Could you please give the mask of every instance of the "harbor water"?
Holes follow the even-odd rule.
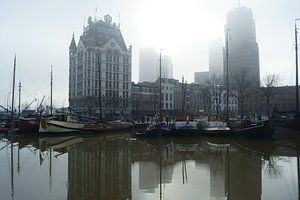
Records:
[[[277,139],[242,139],[195,137],[138,138],[134,137],[131,132],[115,132],[106,134],[41,136],[33,135],[1,135],[0,148],[0,199],[29,200],[57,200],[66,199],[70,200],[119,199],[200,199],[207,200],[230,199],[235,200],[246,199],[253,200],[260,199],[267,200],[298,199],[299,191],[299,156],[297,145],[293,140]]]

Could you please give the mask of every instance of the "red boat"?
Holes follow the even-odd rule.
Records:
[[[22,133],[37,133],[39,129],[40,119],[40,117],[35,117],[29,118],[19,117],[19,132]]]

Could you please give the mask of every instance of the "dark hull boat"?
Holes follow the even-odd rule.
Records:
[[[203,135],[207,136],[211,136],[216,137],[214,136],[223,137],[241,137],[260,138],[272,138],[273,129],[269,120],[264,120],[254,124],[250,124],[242,126],[240,125],[241,126],[230,127],[230,130],[222,131],[211,132],[203,131]]]
[[[156,137],[161,136],[170,136],[172,131],[171,132],[171,128],[166,124],[162,123],[152,123],[150,124],[149,124],[145,131],[142,133],[136,133],[137,136]]]
[[[40,123],[40,117],[35,117],[29,118],[19,117],[19,131],[21,134],[28,133],[32,133],[30,134],[36,133],[38,132]]]

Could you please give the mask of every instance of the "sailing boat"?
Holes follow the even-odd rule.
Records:
[[[155,116],[155,120],[148,125],[144,133],[138,135],[149,136],[156,136],[167,135],[171,134],[171,129],[168,123],[164,123],[162,120],[162,114],[161,116],[162,110],[162,91],[161,93],[162,88],[161,83],[162,83],[161,72],[161,51],[160,53],[160,57],[159,62],[160,60],[159,73],[159,111]]]
[[[96,132],[94,133],[100,132],[118,130],[120,130],[133,127],[133,124],[129,122],[114,121],[112,122],[105,122],[101,121],[95,117],[79,115],[72,113],[57,113],[53,116],[52,109],[52,96],[53,76],[52,67],[51,70],[51,95],[50,112],[50,116],[45,118],[41,118],[39,124],[39,133],[59,133],[82,132]]]
[[[38,132],[39,130],[41,118],[40,112],[39,114],[39,109],[40,109],[44,100],[45,96],[43,96],[43,98],[37,109],[36,114],[36,116],[19,117],[20,131],[20,133],[26,133],[33,134]],[[51,115],[52,113],[52,84],[53,76],[52,65],[51,68],[51,105]],[[24,109],[25,111],[35,100],[36,102],[36,98]]]
[[[193,118],[193,116],[185,113],[186,95],[186,83],[184,83],[184,77],[182,77],[182,110],[180,115],[178,115],[174,123],[173,130],[175,133],[179,135],[196,134],[198,133],[198,124]]]

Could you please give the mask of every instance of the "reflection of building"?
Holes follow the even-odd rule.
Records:
[[[147,161],[139,162],[139,189],[143,191],[144,192],[150,193],[154,193],[156,188],[160,185],[158,184],[171,183],[172,181],[173,170],[174,156],[174,149],[173,145],[169,144],[170,145],[163,145],[161,146],[161,150],[159,150],[159,146],[156,146],[158,151],[154,152],[152,150],[153,155],[149,157],[146,159],[150,161]],[[160,174],[158,173],[161,173],[161,181],[160,178]],[[154,158],[153,156],[155,153]]]
[[[159,186],[159,173],[158,175],[159,167],[156,163],[147,161],[149,162],[139,162],[139,189],[143,191],[144,192],[150,193],[154,193],[156,188]]]
[[[251,9],[244,7],[237,7],[227,14],[227,21],[225,27],[225,32],[229,28],[230,38],[228,41],[229,65],[229,74],[230,80],[237,76],[246,76],[247,81],[251,81],[255,87],[260,87],[260,80],[259,57],[259,52],[258,45],[256,41],[256,33],[255,24],[252,13]],[[226,56],[224,56],[224,73],[226,68]]]
[[[227,152],[226,163],[226,168],[225,172],[226,176],[226,190],[228,193],[228,199],[235,200],[239,200],[241,199],[246,200],[261,199],[262,191],[262,163],[261,156],[253,153],[248,152],[244,151],[234,151],[228,150],[231,152]]]
[[[261,175],[262,166],[261,155],[247,149],[251,147],[244,148],[238,143],[226,143],[221,139],[207,141],[202,139],[188,138],[176,140],[176,138],[169,141],[168,145],[161,145],[161,155],[160,152],[160,144],[158,140],[149,140],[149,144],[143,140],[138,140],[132,145],[136,147],[132,149],[133,162],[139,162],[139,189],[147,193],[158,193],[159,183],[170,183],[165,187],[178,188],[178,196],[181,189],[189,193],[189,197],[197,196],[199,199],[199,193],[203,191],[200,195],[206,199],[218,200],[225,199],[239,200],[240,199],[261,199],[262,187],[262,173]],[[162,181],[159,180],[159,175],[161,169],[162,171]],[[171,196],[170,194],[163,194],[167,198]],[[178,187],[178,181],[184,185]],[[159,167],[161,162],[161,168]],[[165,192],[167,189],[163,189]]]
[[[91,199],[131,199],[131,159],[129,137],[124,136],[117,139],[104,141],[89,141],[89,143],[80,143],[69,148],[68,165],[68,200]]]
[[[77,47],[73,36],[69,49],[69,101],[70,107],[79,113],[83,113],[93,115],[100,115],[100,108],[102,108],[102,117],[106,117],[108,119],[113,118],[117,115],[129,116],[131,109],[130,97],[131,93],[131,46],[128,50],[119,27],[114,23],[109,15],[105,15],[105,21],[93,21],[90,16],[88,20],[88,25],[80,37]]]

